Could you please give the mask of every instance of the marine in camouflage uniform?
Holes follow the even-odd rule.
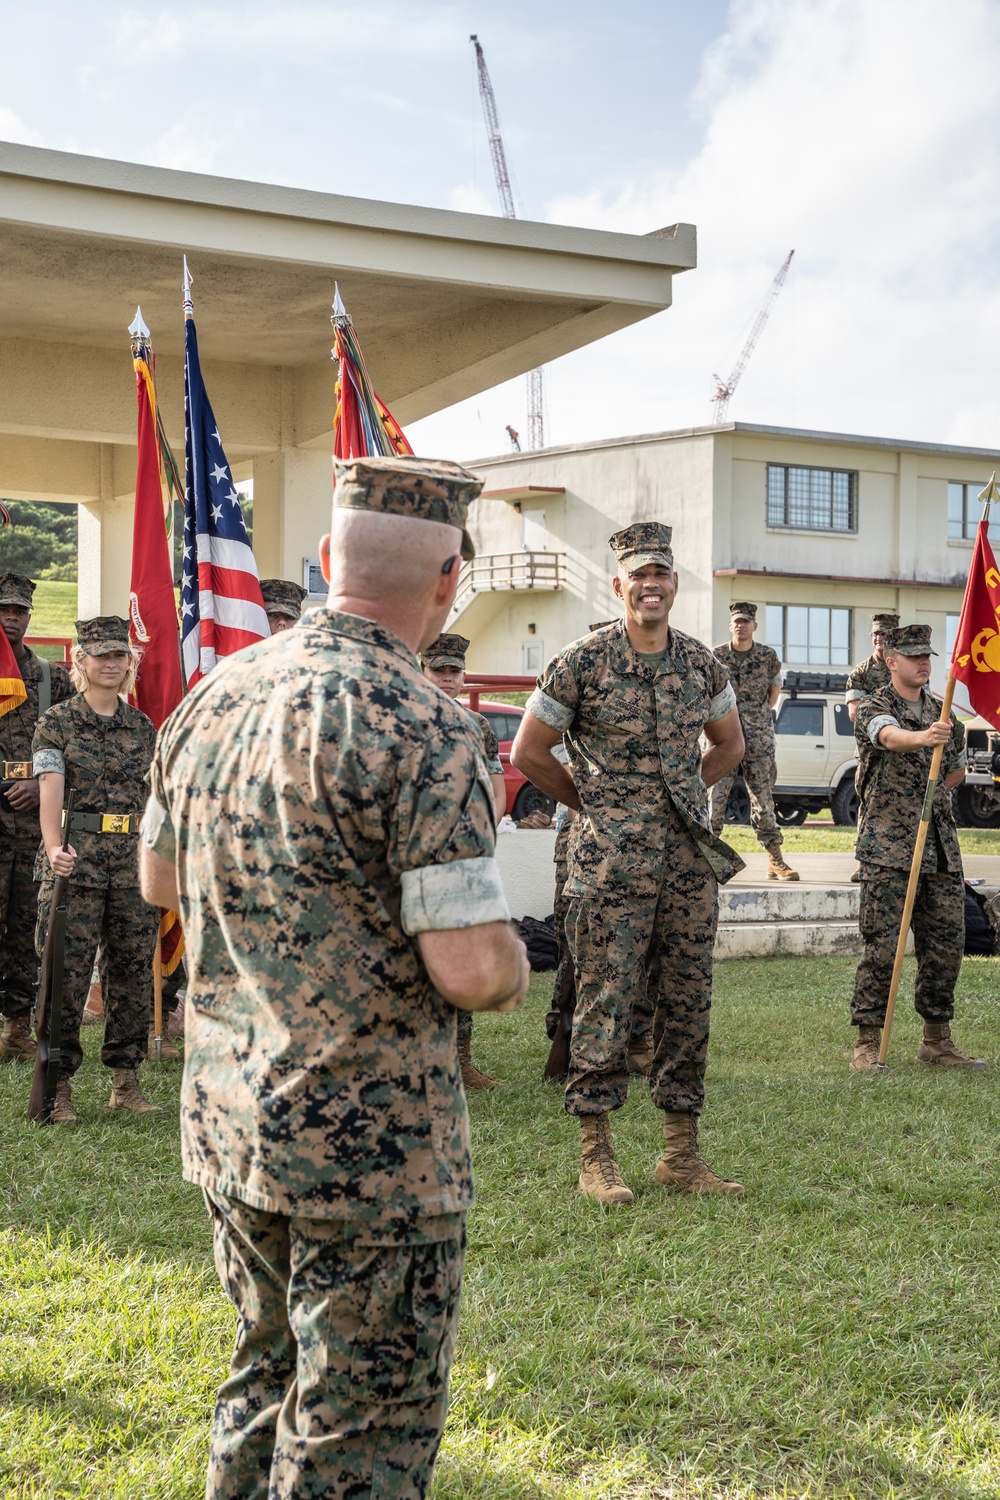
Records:
[[[301,617],[302,605],[307,596],[306,589],[286,579],[260,579],[260,586],[271,635],[275,635],[291,628]]]
[[[873,651],[871,655],[853,668],[848,677],[845,692],[845,700],[853,721],[856,716],[858,704],[865,698],[890,686],[891,678],[884,660],[884,645],[886,634],[899,627],[899,615],[891,612],[881,611],[871,615]]]
[[[43,661],[22,643],[29,621],[35,583],[22,575],[6,573],[0,576],[0,626],[6,633],[28,696],[23,703],[0,718],[0,771],[4,789],[0,794],[0,1013],[3,1017],[3,1030],[0,1036],[0,1060],[31,1060],[36,1050],[31,1035],[31,1019],[37,991],[38,965],[34,942],[37,913],[37,888],[32,875],[40,841],[37,782],[33,777],[31,761],[32,736],[40,711],[73,695],[74,690],[64,667]]]
[[[665,624],[677,585],[668,527],[650,521],[625,528],[609,539],[620,568],[613,585],[629,611],[624,620],[574,642],[549,662],[530,700],[511,758],[545,791],[580,808],[571,837],[567,891],[566,934],[578,989],[565,1102],[567,1111],[580,1117],[584,1144],[580,1190],[607,1203],[631,1203],[611,1148],[607,1114],[625,1104],[628,1086],[627,1057],[636,998],[647,994],[653,1006],[655,1051],[649,1077],[652,1103],[665,1112],[667,1148],[656,1169],[663,1184],[698,1191],[743,1191],[713,1174],[697,1154],[696,1120],[703,1107],[718,885],[744,867],[742,859],[711,833],[700,745],[702,730],[742,750],[734,694],[723,666],[707,647]],[[665,607],[650,605],[664,649],[640,655],[629,637],[642,599],[658,596]],[[567,748],[572,779],[567,789],[530,750],[547,746],[551,764],[556,735]],[[545,728],[541,734],[530,729],[532,718]]]
[[[184,1176],[204,1188],[214,1226],[217,1269],[240,1317],[230,1374],[218,1394],[209,1464],[207,1500],[424,1496],[444,1422],[472,1188],[468,1122],[456,1051],[456,1012],[432,984],[417,947],[419,935],[509,919],[494,855],[494,814],[481,737],[471,717],[423,678],[411,648],[371,618],[319,608],[285,640],[260,642],[221,663],[190,694],[161,729],[143,833],[152,854],[175,865],[190,964],[181,1117]],[[335,507],[374,510],[458,526],[482,482],[453,464],[363,458],[338,465]]]
[[[146,1057],[152,1005],[152,963],[160,913],[144,901],[139,890],[137,855],[139,820],[147,792],[147,777],[155,742],[155,730],[147,716],[119,698],[113,717],[95,712],[81,692],[40,716],[33,738],[32,751],[35,775],[58,774],[64,776],[64,797],[75,790],[76,801],[68,838],[77,855],[68,886],[60,1078],[67,1081],[80,1067],[83,1057],[79,1034],[98,946],[102,949],[101,970],[105,1025],[101,1060],[114,1074],[112,1105],[144,1112],[154,1109],[131,1079]],[[123,618],[110,616],[77,622],[78,643],[89,656],[128,651],[128,623]],[[39,956],[44,946],[54,881],[47,853],[39,846],[34,879],[40,883],[36,945]]]
[[[857,971],[852,1007],[852,1024],[859,1029],[851,1068],[864,1071],[876,1066],[917,831],[928,784],[933,748],[930,732],[940,719],[940,702],[925,688],[901,681],[897,663],[926,682],[930,669],[930,626],[911,625],[888,631],[885,638],[890,686],[858,702],[856,725],[860,803],[857,851],[861,868],[860,926],[866,949]],[[964,898],[962,864],[949,785],[960,781],[966,764],[965,731],[952,714],[950,732],[944,747],[915,896],[912,924],[917,960],[915,1008],[924,1021],[924,1039],[917,1054],[920,1061],[975,1067],[985,1066],[959,1052],[950,1039],[955,989],[964,949]],[[908,737],[897,747],[882,742],[902,730]]]
[[[735,693],[746,746],[740,769],[750,797],[752,828],[769,856],[767,878],[796,881],[799,874],[787,865],[780,850],[784,839],[775,814],[773,788],[777,776],[772,708],[781,684],[781,662],[772,648],[752,640],[752,632],[756,630],[756,603],[740,602],[730,605],[732,642],[715,647],[715,654],[726,668]],[[721,833],[736,769],[719,780],[710,790],[711,823],[715,834]]]
[[[469,639],[457,633],[443,633],[417,656],[425,676],[455,702],[464,684],[466,654],[471,643]],[[463,1084],[466,1089],[487,1089],[497,1086],[497,1081],[477,1067],[472,1060],[473,1014],[462,1010],[458,1015],[457,1030],[457,1044]],[[491,778],[503,778],[503,768],[499,752],[499,742],[487,718],[467,705],[460,705],[478,726],[481,735],[488,772]],[[505,797],[505,788],[501,785],[500,794]]]

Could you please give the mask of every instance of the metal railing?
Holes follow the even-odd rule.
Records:
[[[479,556],[462,565],[451,616],[457,615],[475,595],[486,592],[539,590],[554,591],[562,588],[565,574],[565,554],[557,552],[522,551]]]
[[[71,659],[71,654],[73,643],[73,637],[28,635],[24,639],[26,645],[30,648],[37,645],[46,646],[57,646],[61,649],[63,654],[62,659],[63,663],[68,665]]]

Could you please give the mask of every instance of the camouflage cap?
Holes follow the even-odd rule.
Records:
[[[464,669],[466,654],[471,641],[458,633],[443,633],[418,655],[422,664],[437,668],[450,666]]]
[[[127,650],[129,646],[129,627],[126,619],[114,615],[75,621],[75,626],[79,645],[89,655],[100,655]]]
[[[671,545],[672,527],[656,522],[637,522],[613,534],[609,541],[609,545],[615,553],[618,563],[628,571],[634,571],[646,565],[657,565],[673,569],[673,557]]]
[[[260,584],[265,612],[286,616],[296,621],[300,619],[302,603],[307,596],[306,590],[296,583],[281,579],[260,579]]]
[[[878,612],[871,615],[873,633],[884,633],[898,627],[900,618],[898,613],[890,612]]]
[[[475,548],[465,528],[467,507],[480,493],[485,481],[451,461],[398,457],[364,457],[348,460],[334,459],[334,507],[366,510],[437,522],[457,527],[462,533],[461,556],[468,561],[475,557]]]
[[[752,622],[756,621],[757,609],[757,605],[749,602],[737,602],[729,606],[732,621],[743,619]]]
[[[0,605],[7,604],[30,609],[32,605],[32,597],[36,586],[34,582],[26,577],[12,572],[6,572],[0,575]]]
[[[911,624],[890,629],[885,633],[884,648],[886,653],[891,652],[908,656],[938,655],[931,648],[931,626],[922,624]]]

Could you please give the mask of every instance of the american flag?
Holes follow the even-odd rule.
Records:
[[[259,583],[259,578],[236,490],[200,370],[194,320],[189,316],[185,323],[185,401],[186,459],[184,541],[181,598],[183,664],[189,688],[215,666],[217,661],[270,634]]]

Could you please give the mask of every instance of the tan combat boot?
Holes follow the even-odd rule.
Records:
[[[627,1205],[633,1202],[633,1193],[625,1184],[619,1169],[611,1140],[608,1113],[580,1116],[582,1140],[582,1169],[579,1181],[580,1192],[600,1202],[613,1205]]]
[[[5,1018],[0,1039],[0,1059],[20,1061],[30,1061],[36,1057],[37,1045],[31,1035],[31,1024],[28,1017],[17,1019]]]
[[[858,1027],[850,1068],[855,1071],[872,1071],[878,1067],[881,1041],[881,1028],[876,1026],[862,1025]]]
[[[722,1178],[712,1171],[700,1156],[697,1139],[698,1117],[690,1112],[665,1112],[665,1149],[655,1168],[655,1179],[664,1186],[675,1190],[693,1193],[717,1193],[741,1196],[745,1190],[742,1184]]]
[[[161,1039],[160,1061],[174,1061],[181,1060],[182,1055],[168,1038],[166,1024]],[[151,1029],[148,1036],[148,1058],[156,1061],[155,1040],[155,1032]]]
[[[497,1086],[497,1081],[478,1069],[473,1063],[471,1057],[471,1040],[462,1039],[458,1040],[458,1054],[463,1085],[466,1090],[473,1089],[478,1090],[489,1089]]]
[[[923,1063],[959,1067],[980,1070],[986,1069],[988,1063],[965,1054],[956,1047],[951,1038],[950,1027],[947,1023],[935,1024],[924,1021],[923,1038],[918,1048],[917,1059]]]
[[[771,846],[768,850],[768,860],[767,879],[775,879],[789,882],[799,881],[800,877],[798,872],[789,867],[782,856],[780,846]]]
[[[108,1107],[112,1109],[126,1109],[138,1114],[161,1111],[161,1107],[148,1100],[141,1090],[135,1069],[115,1069],[112,1073],[112,1089]]]
[[[58,1080],[53,1108],[49,1118],[51,1124],[79,1124],[79,1118],[72,1106],[71,1093],[71,1083],[69,1077],[60,1076]]]

